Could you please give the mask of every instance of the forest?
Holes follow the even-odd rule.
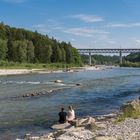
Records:
[[[10,63],[43,63],[47,64],[58,63],[64,63],[68,64],[81,65],[81,58],[76,48],[73,47],[69,41],[68,43],[63,41],[61,42],[53,38],[49,38],[48,35],[43,35],[39,33],[36,31],[31,31],[20,28],[16,28],[5,25],[2,21],[0,24],[0,60],[1,64]]]

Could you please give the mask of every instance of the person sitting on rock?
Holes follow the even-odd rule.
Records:
[[[60,111],[58,115],[59,115],[59,123],[65,123],[67,119],[66,120],[67,115],[66,111],[65,113],[63,106],[61,109],[61,113]]]
[[[75,118],[75,112],[72,107],[73,106],[69,106],[69,109],[67,117],[67,120],[70,124]]]

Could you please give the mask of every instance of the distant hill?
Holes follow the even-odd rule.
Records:
[[[0,61],[17,62],[24,63],[22,62],[31,63],[59,63],[64,62],[69,64],[71,63],[75,64],[79,64],[81,63],[81,59],[79,53],[78,53],[76,48],[73,47],[70,42],[68,43],[64,42],[60,42],[53,38],[49,38],[47,35],[43,35],[39,33],[36,31],[34,32],[20,28],[16,28],[8,26],[1,22],[0,25]]]

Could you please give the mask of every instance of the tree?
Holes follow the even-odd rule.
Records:
[[[66,53],[66,62],[68,63],[72,63],[73,59],[72,61],[73,57],[72,59],[73,56],[72,54],[71,45],[69,44],[63,43],[64,48]]]
[[[73,62],[71,63],[80,64],[81,64],[81,58],[77,50],[77,49],[72,47],[71,50],[72,48],[72,57],[73,55],[72,60]]]
[[[65,62],[66,60],[66,53],[63,47],[61,45],[60,50],[61,48],[62,58],[62,62]]]
[[[10,36],[8,37],[7,46],[8,50],[7,53],[7,57],[8,61],[12,61],[14,56],[12,55],[14,55],[13,52],[13,44],[12,37]]]
[[[6,28],[4,24],[2,23],[0,23],[0,39],[1,39],[5,40],[6,38]]]
[[[6,58],[8,49],[7,48],[7,42],[5,40],[1,40],[0,38],[0,60],[5,60]]]
[[[35,58],[34,50],[34,46],[32,42],[33,41],[27,41],[27,62],[32,62],[30,63],[34,62],[34,56]]]
[[[13,45],[14,51],[13,49],[14,53],[14,61],[22,63],[22,62],[26,62],[27,58],[27,45],[26,41],[22,42],[24,41],[14,41]]]
[[[61,50],[58,44],[55,42],[52,47],[52,52],[51,61],[54,62],[61,62],[62,58],[62,55]]]

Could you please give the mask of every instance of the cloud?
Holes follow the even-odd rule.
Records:
[[[79,14],[76,15],[68,16],[68,18],[78,19],[87,23],[90,23],[103,21],[103,18],[99,16],[93,15]]]
[[[73,42],[75,42],[77,40],[73,38],[69,39]]]
[[[114,24],[109,24],[104,27],[106,27],[119,28],[129,28],[136,27],[140,27],[140,22],[136,22],[138,23],[129,23],[125,24],[127,23]]]
[[[51,32],[55,30],[55,31],[58,30],[63,30],[64,29],[59,22],[58,22],[54,20],[48,20],[47,23],[43,24],[37,24],[32,26],[33,28],[42,33],[44,33],[47,34],[45,33]]]
[[[44,28],[46,26],[43,24],[36,24],[38,25],[33,25],[34,28]]]
[[[44,24],[39,24],[31,26],[36,30],[44,34],[45,34],[52,31]]]
[[[100,30],[96,30],[88,28],[68,28],[62,31],[65,33],[72,34],[78,36],[88,37],[92,37],[96,34],[108,34],[109,32],[104,31]]]
[[[140,44],[140,39],[139,41],[137,38],[136,43]]]

